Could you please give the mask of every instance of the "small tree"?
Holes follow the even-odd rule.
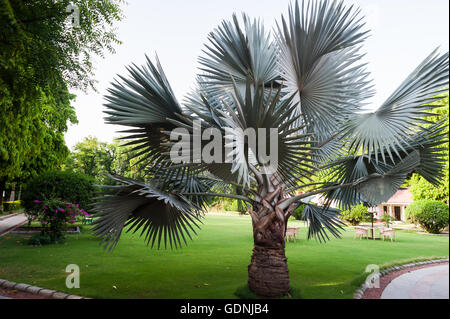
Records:
[[[389,215],[388,213],[384,213],[382,217],[381,216],[381,221],[383,221],[384,222],[386,227],[389,228],[391,222],[396,220],[394,216]]]
[[[48,236],[51,242],[61,242],[64,238],[64,232],[67,224],[70,223],[74,224],[78,216],[92,216],[78,206],[80,205],[66,202],[59,199],[48,199],[41,201],[36,199],[32,208],[30,208],[29,213],[35,216],[42,226],[43,228],[41,232],[41,236]]]
[[[146,66],[129,66],[130,77],[113,82],[106,98],[106,121],[111,124],[125,125],[130,141],[145,159],[150,179],[145,183],[118,176],[113,177],[123,186],[106,187],[105,194],[96,204],[98,216],[94,231],[110,249],[116,246],[123,228],[128,225],[130,230],[143,227],[148,242],[179,247],[203,216],[206,197],[226,197],[243,200],[250,203],[254,246],[248,272],[248,287],[257,295],[267,297],[286,295],[289,290],[289,274],[285,252],[285,235],[287,222],[298,203],[304,203],[303,217],[309,222],[308,237],[313,236],[324,242],[331,234],[337,237],[342,226],[338,211],[330,208],[331,203],[336,202],[345,209],[363,202],[372,207],[389,199],[413,171],[418,173],[434,184],[439,184],[442,173],[442,154],[437,151],[445,141],[443,124],[439,122],[425,129],[416,126],[432,107],[428,105],[448,86],[448,53],[441,55],[435,52],[428,56],[374,113],[363,112],[363,106],[372,93],[366,70],[359,49],[367,35],[359,16],[360,11],[344,5],[342,1],[311,1],[300,5],[296,2],[282,19],[273,39],[260,22],[243,15],[243,26],[234,14],[232,21],[225,21],[209,35],[209,42],[200,60],[202,72],[197,78],[197,87],[182,104],[178,102],[158,60],[154,63],[148,58]],[[241,195],[217,188],[217,184],[239,185],[243,191]],[[305,202],[307,198],[322,193],[326,202],[321,206]],[[331,177],[322,183],[314,183],[312,179],[321,171]],[[310,189],[296,196],[297,189]],[[273,158],[267,156],[267,144]]]
[[[305,209],[306,205],[302,203],[303,204],[298,205],[298,207],[292,212],[292,216],[297,220],[304,220],[303,211]]]
[[[362,204],[358,205],[356,205],[351,207],[349,210],[343,211],[341,213],[341,218],[348,222],[352,225],[355,226],[360,224],[361,222],[370,220],[370,215],[372,215],[368,212],[368,208]]]

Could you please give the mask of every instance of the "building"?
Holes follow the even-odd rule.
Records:
[[[405,210],[408,205],[413,202],[412,195],[409,190],[409,188],[402,188],[397,191],[388,201],[377,206],[376,211],[375,218],[380,219],[383,215],[383,214],[387,213],[392,216],[399,221],[406,221],[405,216]]]

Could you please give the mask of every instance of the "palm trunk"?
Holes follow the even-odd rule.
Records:
[[[287,220],[293,209],[292,205],[285,211],[281,210],[278,205],[273,203],[280,203],[282,191],[281,187],[269,194],[262,199],[261,206],[256,213],[254,211],[250,211],[253,227],[254,246],[250,264],[248,268],[248,285],[251,291],[262,297],[276,297],[286,295],[290,289],[289,273],[285,253],[285,237]]]

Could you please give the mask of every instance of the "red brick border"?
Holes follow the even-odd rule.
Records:
[[[383,270],[380,273],[380,288],[368,288],[364,282],[355,292],[353,299],[378,299],[381,295],[385,287],[395,278],[401,275],[410,271],[435,265],[440,264],[448,263],[450,259],[438,259],[434,260],[412,263],[406,264],[398,266],[394,266]]]

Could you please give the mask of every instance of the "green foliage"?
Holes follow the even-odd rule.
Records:
[[[353,206],[348,210],[343,211],[342,210],[340,218],[344,220],[355,226],[356,225],[360,224],[361,222],[370,220],[370,214],[368,211],[367,207],[362,204],[359,205]]]
[[[121,0],[102,1],[88,0],[68,1],[38,0],[34,1],[20,0],[0,0],[0,190],[0,194],[5,188],[6,181],[26,181],[42,172],[59,167],[69,153],[64,140],[64,134],[67,130],[68,122],[76,123],[75,109],[70,105],[75,95],[69,94],[69,88],[86,89],[94,86],[92,62],[93,54],[102,56],[104,51],[114,52],[113,44],[119,43],[112,27],[113,23],[122,18],[120,7]],[[80,26],[72,28],[68,22],[66,8],[71,3],[80,8]]]
[[[238,201],[234,199],[228,198],[224,198],[222,199],[217,199],[211,203],[211,206],[215,209],[219,211],[235,211],[233,212],[239,211],[238,208]]]
[[[381,217],[381,221],[384,222],[386,227],[389,227],[393,220],[394,222],[396,219],[395,217],[390,215],[387,213],[386,213]]]
[[[32,210],[35,206],[35,200],[43,201],[43,200],[51,198],[58,198],[65,201],[79,204],[80,208],[87,210],[95,194],[94,180],[90,177],[84,174],[71,172],[55,171],[51,171],[39,175],[30,181],[23,190],[23,195],[22,200],[24,207],[28,210]]]
[[[449,157],[448,142],[445,149],[441,150],[442,153],[446,154],[445,161],[444,175],[441,185],[435,186],[430,183],[421,176],[415,173],[408,182],[414,200],[436,200],[449,203]],[[444,97],[441,101],[433,103],[438,107],[432,110],[433,116],[429,116],[425,118],[428,122],[434,123],[443,118],[445,119],[446,127],[443,133],[446,133],[448,138],[449,116],[449,94],[448,93],[441,95]],[[423,126],[426,127],[430,127],[430,123]]]
[[[414,202],[407,207],[405,213],[407,219],[416,224],[418,224],[428,232],[431,233],[438,233],[449,224],[449,209],[448,205],[439,201],[429,200],[422,200]]]
[[[78,204],[74,204],[58,199],[50,198],[52,199],[38,200],[34,200],[33,205],[29,208],[28,213],[37,219],[43,228],[40,234],[44,236],[46,235],[50,237],[51,242],[59,242],[64,239],[64,231],[68,222],[74,224],[79,215],[84,216],[82,215],[91,216],[82,209],[80,209]]]
[[[74,147],[74,151],[69,156],[63,168],[68,171],[79,172],[90,176],[96,179],[99,184],[107,185],[115,185],[117,182],[103,174],[108,174],[117,175],[142,181],[144,180],[145,170],[139,165],[140,157],[136,157],[137,152],[132,150],[132,146],[127,146],[119,147],[119,143],[116,141],[110,144],[104,142],[100,142],[96,137],[89,136],[82,141],[77,143]]]
[[[423,178],[417,174],[413,174],[409,184],[411,186],[410,191],[412,195],[414,200],[436,200],[444,202],[449,202],[449,174],[448,157],[445,170],[445,176],[443,182],[438,186],[434,186]]]
[[[39,233],[41,234],[38,234],[34,235],[28,240],[28,244],[31,245],[35,246],[48,245],[52,243],[52,240],[50,236],[51,235]]]
[[[303,214],[302,216],[303,211],[306,206],[306,204],[301,204],[292,212],[291,216],[295,218],[297,220],[303,220]]]
[[[104,51],[115,53],[114,45],[121,44],[114,31],[113,23],[122,19],[122,14],[120,6],[123,1],[119,0],[98,1],[94,0],[38,0],[34,1],[20,0],[0,0],[0,68],[4,68],[15,76],[22,75],[26,87],[41,86],[57,81],[61,78],[71,87],[79,89],[85,89],[94,85],[92,61],[95,55],[103,57]],[[79,26],[70,23],[69,13],[65,10],[70,3],[79,9]],[[2,71],[0,77],[7,76]]]

